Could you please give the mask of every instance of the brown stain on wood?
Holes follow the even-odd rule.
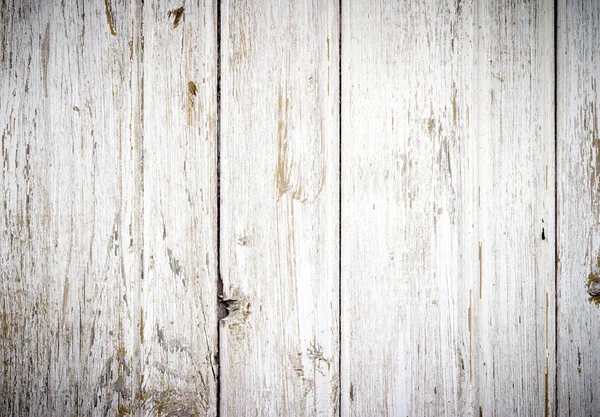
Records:
[[[42,45],[42,72],[43,82],[44,94],[46,98],[48,97],[47,78],[47,73],[49,58],[50,47],[49,32],[50,28],[49,23],[47,23],[43,40]]]
[[[326,165],[323,160],[320,169],[318,183],[315,185],[314,190],[306,190],[302,183],[301,173],[297,171],[295,181],[292,180],[292,169],[294,166],[293,160],[289,150],[289,117],[290,103],[289,98],[281,93],[278,94],[277,109],[277,118],[278,156],[275,176],[278,195],[277,200],[279,201],[284,194],[289,193],[292,199],[304,204],[315,199],[321,192],[324,186],[326,175]],[[325,155],[325,146],[322,121],[321,120],[319,150],[314,154],[322,156]]]
[[[187,417],[207,415],[209,406],[208,397],[208,392],[204,390],[194,392],[186,390],[176,389],[169,387],[161,391],[153,390],[143,393],[146,398],[143,409],[150,411],[154,415],[165,417]]]
[[[189,81],[187,85],[187,101],[186,105],[187,113],[187,120],[189,126],[194,118],[194,110],[195,98],[197,95],[197,86],[193,81]]]
[[[245,328],[252,313],[252,305],[250,297],[244,293],[241,289],[236,287],[229,290],[228,295],[221,296],[221,305],[227,310],[227,315],[220,320],[221,325],[229,328],[231,336],[238,339],[242,339],[245,335]]]
[[[592,265],[590,272],[587,278],[586,286],[589,297],[588,300],[589,302],[600,306],[600,254],[598,254],[595,261],[595,267]],[[592,259],[592,264],[594,263]]]
[[[111,35],[116,36],[117,34],[113,23],[113,19],[111,7],[109,0],[104,0],[105,6],[105,12]]]
[[[135,46],[135,41],[134,43],[135,37],[132,35],[136,33],[135,28],[135,22],[132,18],[131,23],[131,32],[132,36],[129,42],[129,46],[130,56],[129,55],[130,62],[133,62]]]
[[[598,294],[593,290],[595,287],[600,285],[600,271],[592,271],[588,276],[587,282],[586,284],[589,296],[588,301],[599,306],[600,306],[600,294]]]
[[[590,194],[592,205],[597,213],[600,206],[600,141],[598,123],[598,118],[597,105],[594,100],[590,100],[587,105],[580,107],[580,117],[582,121],[584,134],[590,138],[590,152],[589,163],[591,168],[590,177]],[[596,88],[596,81],[592,80],[591,88],[595,96]]]
[[[173,26],[172,24],[173,29],[177,28],[179,25],[184,13],[184,7],[179,7],[168,12],[168,16],[169,18],[174,17]]]
[[[278,201],[281,197],[281,196],[290,190],[290,177],[288,155],[288,121],[289,99],[286,95],[285,102],[281,92],[278,96],[277,110],[278,116],[277,136],[278,138],[278,156],[276,174],[276,184],[278,192]]]
[[[251,38],[248,38],[245,31],[244,32],[243,22],[240,22],[240,26],[239,31],[231,31],[230,39],[233,45],[233,48],[230,60],[231,66],[237,66],[241,65],[244,61],[248,59],[250,53],[252,48],[252,42]],[[230,24],[231,27],[231,21]]]
[[[190,81],[188,83],[188,92],[190,97],[195,97],[197,94],[197,88],[194,82]]]
[[[433,118],[429,118],[427,122],[427,127],[429,135],[432,135],[434,131],[435,127],[435,121]]]
[[[140,320],[139,327],[140,343],[143,344],[144,342],[144,312],[143,308],[140,308]]]

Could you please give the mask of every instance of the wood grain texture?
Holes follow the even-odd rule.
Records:
[[[554,414],[554,222],[553,7],[546,1],[521,2],[421,1],[378,3],[349,0],[342,3],[342,279],[341,415],[380,415],[499,416]]]
[[[217,411],[217,380],[218,376],[217,329],[218,300],[217,295],[217,121],[217,15],[214,1],[148,1],[144,2],[144,110],[143,115],[144,137],[144,279],[140,296],[142,302],[140,335],[142,339],[141,355],[143,411],[157,415],[190,416],[214,416]]]
[[[597,82],[600,75],[600,4],[592,0],[558,0],[556,29],[552,1],[419,0],[394,2],[351,0],[338,0],[293,2],[232,0],[80,0],[66,1],[2,0],[0,10],[0,376],[0,416],[195,416],[371,416],[502,416],[511,415],[584,416],[600,414],[600,147]],[[221,79],[220,115],[217,100],[219,75]]]
[[[45,2],[25,1],[4,1],[1,10],[2,33],[1,54],[2,79],[0,121],[2,132],[2,221],[0,241],[1,306],[2,336],[0,340],[0,356],[3,361],[0,414],[9,416],[82,415],[125,415],[135,405],[138,368],[135,359],[137,324],[137,285],[140,274],[141,242],[139,238],[139,105],[134,87],[138,57],[134,39],[140,35],[134,22],[138,10],[135,2]]]
[[[557,182],[558,200],[558,372],[558,416],[590,416],[600,414],[600,352],[600,312],[598,305],[600,291],[600,154],[599,117],[600,95],[597,84],[600,79],[600,4],[594,0],[574,1],[561,0],[558,4],[557,92],[558,174]]]
[[[221,267],[223,285],[223,300],[229,314],[221,322],[220,334],[221,382],[221,416],[337,415],[338,398],[338,223],[338,131],[339,117],[338,62],[339,9],[336,1],[276,2],[223,1],[221,11]]]

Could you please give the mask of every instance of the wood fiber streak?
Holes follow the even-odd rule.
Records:
[[[139,101],[136,86],[138,59],[138,6],[135,2],[99,1],[51,2],[53,1],[2,1],[0,55],[1,79],[0,118],[2,167],[0,185],[1,204],[0,249],[0,356],[2,360],[0,414],[8,416],[126,415],[135,407],[139,368],[137,358],[138,285],[141,272]]]
[[[558,365],[558,416],[591,416],[600,414],[600,315],[598,291],[600,283],[600,146],[599,123],[600,92],[596,83],[600,80],[600,3],[594,0],[576,1],[561,0],[558,4],[557,91],[557,136],[558,172],[557,183],[558,205],[558,276],[557,280],[558,300]],[[592,297],[587,290],[596,295]]]
[[[223,284],[223,301],[228,314],[220,326],[221,388],[220,412],[222,416],[333,416],[338,414],[338,299],[338,233],[339,91],[338,86],[339,10],[337,1],[258,2],[226,0],[221,5],[221,269]]]
[[[554,303],[554,115],[553,7],[551,1],[451,1],[373,2],[346,0],[342,12],[342,128],[341,415],[460,416],[554,415],[555,370]]]

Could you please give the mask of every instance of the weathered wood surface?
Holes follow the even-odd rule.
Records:
[[[221,268],[224,301],[229,314],[221,323],[221,416],[337,415],[338,399],[338,281],[338,189],[338,126],[339,122],[338,57],[339,10],[336,2],[253,2],[223,1],[221,11],[221,232]]]
[[[78,415],[343,416],[391,415],[490,416],[521,415],[586,416],[600,414],[600,227],[600,151],[597,80],[600,76],[600,5],[593,0],[557,1],[556,28],[553,2],[539,0],[370,2],[360,0],[296,2],[223,0],[67,1],[4,0],[0,9],[0,201],[0,416]]]
[[[558,277],[557,281],[558,299],[558,411],[560,416],[588,416],[600,414],[600,312],[598,306],[600,291],[600,147],[599,122],[600,92],[597,85],[600,79],[600,3],[592,0],[574,2],[562,0],[558,4],[557,92],[558,216]],[[588,290],[597,297],[591,297]]]
[[[143,411],[165,415],[214,416],[217,410],[218,344],[217,251],[217,11],[214,1],[181,2],[156,0],[144,2],[143,10],[144,40],[143,71],[144,215],[144,278],[141,287],[140,326]]]
[[[554,411],[554,233],[553,8],[551,2],[443,2],[428,0],[413,2],[370,2],[351,0],[342,2],[342,134],[341,415],[432,415],[459,416],[552,415]]]
[[[135,3],[8,1],[1,6],[1,97],[0,124],[2,131],[2,232],[0,237],[1,319],[0,355],[2,362],[0,414],[8,416],[30,416],[113,415],[124,413],[134,405],[139,368],[136,364],[138,291],[140,272],[141,241],[139,236],[140,180],[139,105],[136,94],[138,55],[135,39],[138,30]]]

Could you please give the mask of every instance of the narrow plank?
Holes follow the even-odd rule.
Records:
[[[554,414],[554,277],[553,8],[549,2],[477,2],[418,0],[413,2],[373,3],[351,0],[342,2],[342,275],[341,415],[395,415],[486,416]]]
[[[217,413],[217,380],[218,376],[217,351],[217,218],[217,144],[216,140],[217,68],[216,3],[212,1],[172,1],[146,0],[144,4],[144,61],[143,65],[144,105],[143,117],[144,135],[144,278],[141,290],[141,319],[142,412],[152,415],[213,416]]]
[[[338,151],[339,106],[338,73],[339,10],[337,1],[280,2],[266,0],[258,2],[223,1],[221,12],[221,270],[223,285],[223,300],[228,315],[221,322],[220,332],[221,384],[221,416],[337,415],[338,406],[338,281],[338,222]]]
[[[575,2],[562,0],[558,2],[557,91],[557,129],[558,175],[557,179],[558,213],[558,353],[558,416],[590,416],[600,414],[600,355],[598,349],[600,345],[600,310],[598,306],[600,283],[600,139],[598,127],[600,120],[598,109],[600,105],[600,93],[596,84],[600,78],[600,4],[592,0]]]
[[[136,38],[140,37],[135,25],[137,6],[135,2],[42,2],[25,0],[2,2],[1,96],[0,124],[2,131],[2,223],[0,236],[1,318],[0,356],[3,362],[2,394],[0,398],[0,414],[25,416],[58,415],[119,415],[129,412],[135,403],[136,365],[134,361],[137,287],[140,270],[140,249],[136,208],[139,204],[139,145],[135,130],[139,128],[139,106],[136,89],[132,86],[137,64]]]

